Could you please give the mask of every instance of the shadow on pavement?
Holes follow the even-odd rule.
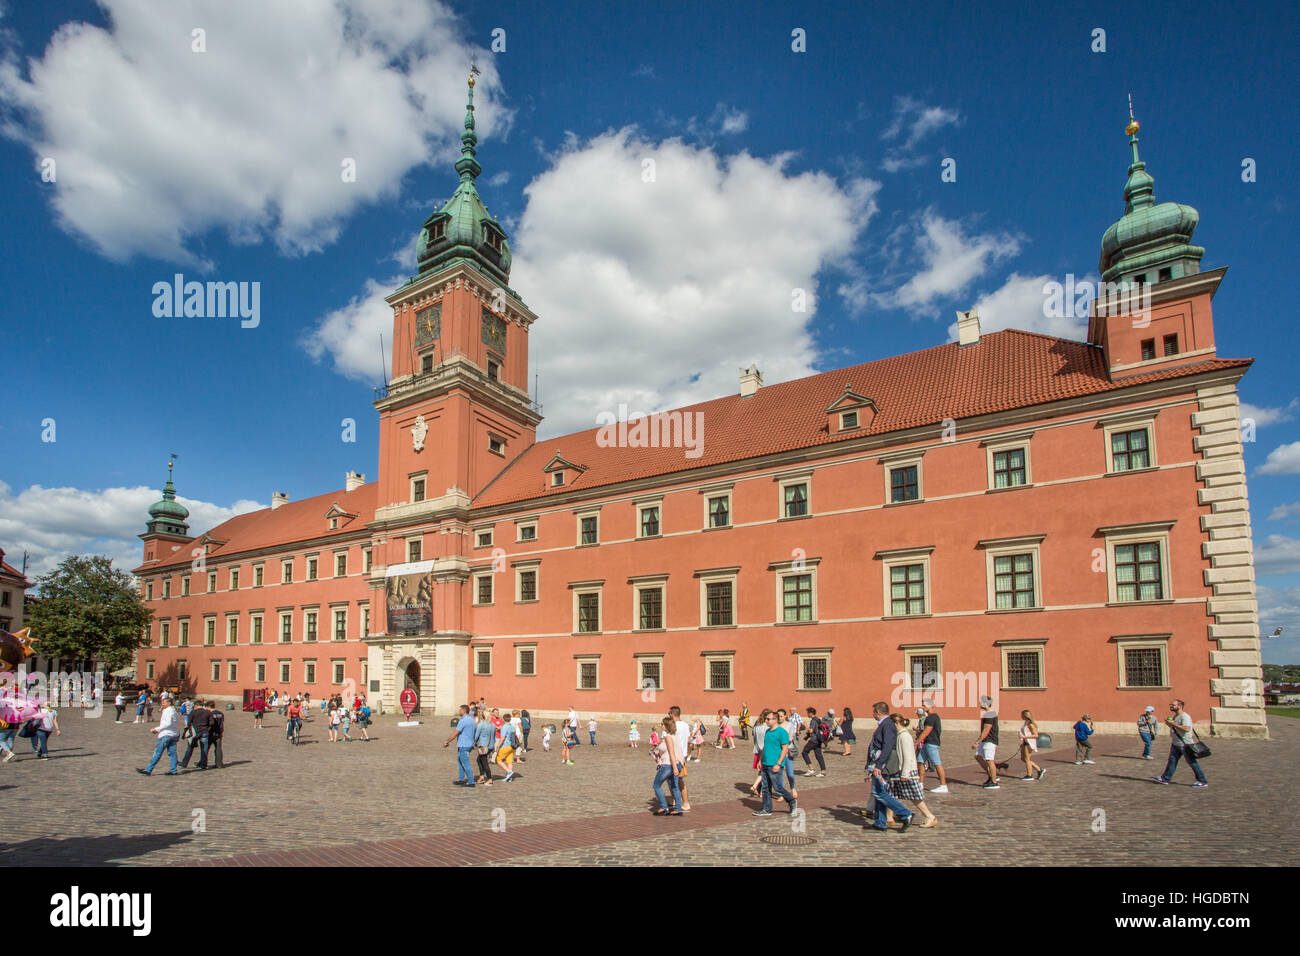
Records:
[[[186,832],[172,833],[159,833],[136,836],[115,835],[92,837],[73,837],[65,839],[37,838],[19,843],[0,844],[0,866],[93,866],[118,865],[122,861],[178,845],[189,840],[193,834]]]

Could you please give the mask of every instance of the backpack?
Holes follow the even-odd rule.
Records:
[[[826,718],[818,718],[815,733],[817,741],[821,743],[826,743],[832,736],[832,725]]]

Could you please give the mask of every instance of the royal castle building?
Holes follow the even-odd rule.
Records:
[[[766,705],[868,710],[872,701],[935,698],[949,720],[975,720],[979,694],[990,693],[1006,716],[1028,707],[1049,728],[1092,713],[1101,729],[1128,730],[1143,707],[1182,697],[1199,723],[1222,735],[1266,736],[1249,516],[1236,389],[1251,360],[1218,357],[1211,301],[1226,269],[1202,271],[1194,208],[1154,199],[1154,184],[1138,154],[1137,122],[1130,122],[1126,211],[1103,236],[1099,272],[1120,291],[1094,301],[1086,342],[1012,330],[982,334],[975,313],[961,317],[957,342],[770,386],[748,368],[735,393],[651,418],[538,441],[539,412],[527,389],[529,341],[538,319],[511,285],[509,239],[479,197],[471,82],[456,192],[422,224],[417,273],[389,296],[394,318],[391,378],[375,404],[381,422],[377,481],[350,472],[341,490],[239,516],[193,537],[170,477],[147,525],[138,580],[155,619],[137,661],[137,677],[230,699],[255,686],[310,691],[314,697],[359,689],[391,711],[404,687],[417,690],[423,713],[448,713],[470,698],[545,712],[659,715],[672,703],[692,715]]]

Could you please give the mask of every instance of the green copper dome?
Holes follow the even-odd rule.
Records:
[[[147,525],[147,532],[185,535],[188,531],[187,519],[190,513],[175,498],[175,490],[171,477],[172,464],[169,462],[168,478],[164,486],[162,499],[150,506],[149,510],[150,520]]]
[[[1127,212],[1103,234],[1099,266],[1104,282],[1128,280],[1148,285],[1197,273],[1204,249],[1189,242],[1199,222],[1199,214],[1191,206],[1170,202],[1156,204],[1154,200],[1154,181],[1138,154],[1138,124],[1130,115],[1129,132],[1132,160],[1124,192]]]
[[[462,139],[462,156],[454,165],[460,176],[460,183],[450,199],[424,222],[417,244],[418,273],[422,275],[457,260],[470,260],[504,285],[508,283],[511,263],[511,254],[505,232],[488,211],[477,191],[475,181],[482,169],[476,159],[476,143],[473,98],[474,77],[469,77],[467,111]]]

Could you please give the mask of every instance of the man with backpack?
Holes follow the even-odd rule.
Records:
[[[829,722],[823,718],[818,718],[815,708],[809,706],[806,711],[808,716],[806,736],[806,743],[801,753],[807,768],[804,772],[804,776],[811,776],[824,777],[826,768],[822,751],[822,747],[831,737],[831,727]],[[809,756],[810,752],[815,755],[820,769],[814,774],[812,767],[812,762]]]
[[[186,768],[196,747],[200,747],[198,770],[207,770],[212,712],[205,707],[202,701],[198,701],[188,715],[188,729],[190,733],[189,742],[185,754],[180,763],[182,769]]]

